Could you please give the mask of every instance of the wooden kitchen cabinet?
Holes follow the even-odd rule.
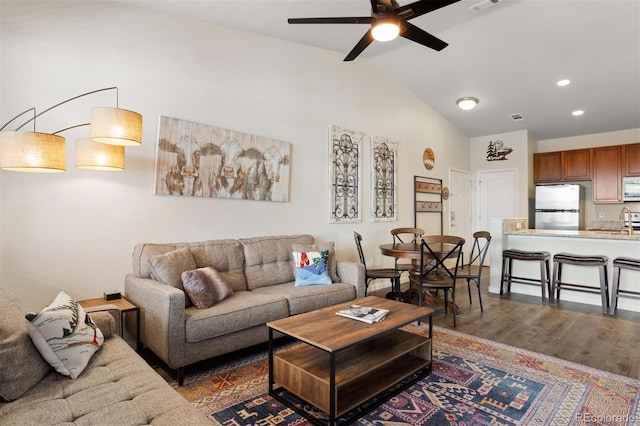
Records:
[[[574,181],[591,180],[591,149],[580,149],[576,150],[562,151],[534,154],[534,182],[553,182]]]
[[[562,180],[562,152],[550,152],[544,153],[534,154],[534,182],[558,182]]]
[[[640,176],[640,143],[635,144],[624,145],[624,176]]]
[[[568,181],[572,181],[591,180],[591,149],[577,149],[579,150],[562,151],[563,168],[562,172],[563,174],[563,180]]]
[[[622,168],[623,146],[614,146],[595,148],[592,149],[592,172],[593,182],[592,186],[594,203],[622,203]]]

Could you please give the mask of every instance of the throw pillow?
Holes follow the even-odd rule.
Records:
[[[61,374],[68,376],[73,379],[77,378],[87,365],[93,355],[104,342],[103,334],[79,304],[64,292],[60,292],[51,304],[38,313],[29,313],[25,316],[27,320],[27,326],[31,339],[43,358]]]
[[[203,309],[210,307],[233,294],[233,290],[221,277],[217,270],[211,267],[205,267],[197,269],[183,272],[182,279],[185,290],[192,303],[198,308]]]
[[[293,255],[296,266],[296,272],[295,287],[298,287],[317,284],[331,284],[331,279],[329,276],[327,268],[329,253],[328,249],[317,252],[294,252]]]
[[[150,270],[151,277],[156,280],[179,289],[184,292],[184,288],[182,280],[182,273],[186,271],[196,269],[197,267],[192,252],[187,246],[161,255],[157,255],[149,258]],[[191,300],[185,294],[185,307],[191,306]]]
[[[305,244],[296,243],[292,244],[292,252],[318,252],[328,250],[329,254],[328,269],[332,282],[336,283],[341,281],[337,273],[337,264],[334,247],[334,242],[329,242],[325,243]]]
[[[21,300],[7,290],[0,288],[0,400],[11,401],[19,398],[44,378],[51,368],[49,364],[43,360],[30,338],[24,319],[25,308]]]

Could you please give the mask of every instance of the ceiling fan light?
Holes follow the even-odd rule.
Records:
[[[460,108],[464,110],[470,110],[474,108],[479,102],[478,98],[472,97],[462,97],[464,98],[459,98],[456,102],[459,107]]]
[[[391,20],[381,20],[376,23],[372,28],[372,35],[375,40],[383,42],[392,40],[396,38],[399,34],[400,29],[398,25],[395,21]]]

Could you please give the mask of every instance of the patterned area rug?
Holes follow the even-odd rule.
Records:
[[[640,424],[640,381],[547,356],[434,326],[433,372],[386,401],[368,413],[347,424],[372,426],[423,425],[629,425]],[[263,425],[300,426],[313,424],[268,395],[268,366],[266,353],[259,353],[228,362],[211,369],[188,373],[182,388],[169,378],[170,384],[196,407],[205,412],[214,424],[228,426]],[[411,324],[403,329],[417,334],[428,335],[426,325]],[[298,407],[316,416],[323,417],[313,408],[297,400]]]

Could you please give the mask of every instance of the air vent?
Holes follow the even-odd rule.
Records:
[[[511,119],[515,121],[519,121],[524,120],[524,118],[522,114],[518,113],[513,113],[515,114],[510,114]]]
[[[472,10],[476,12],[480,12],[489,8],[496,5],[497,4],[502,2],[504,0],[484,0],[474,5],[468,8],[468,9]]]

